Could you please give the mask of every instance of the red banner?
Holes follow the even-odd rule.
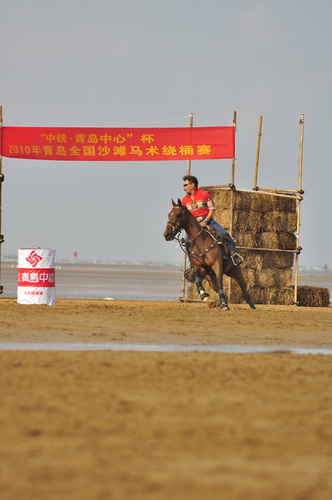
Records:
[[[224,127],[143,128],[91,128],[25,127],[1,127],[1,155],[7,157],[40,160],[77,161],[138,161],[185,160],[233,158],[235,154],[235,127]]]

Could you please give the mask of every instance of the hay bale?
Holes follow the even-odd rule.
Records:
[[[249,292],[255,304],[282,305],[290,305],[294,303],[294,291],[291,287],[287,287],[281,288],[273,286],[265,288],[254,287],[250,288]],[[242,296],[242,292],[236,283],[232,289],[230,301],[232,303],[246,303]]]
[[[294,254],[287,252],[269,252],[265,251],[267,252],[262,252],[262,268],[274,268],[281,269],[292,268],[294,264]]]
[[[257,209],[263,211],[280,211],[289,213],[296,212],[297,204],[296,198],[290,195],[285,196],[273,196],[273,194],[261,194],[257,195],[265,200],[263,206],[264,210],[259,209],[259,204],[257,204]],[[273,193],[277,193],[277,191],[270,190],[269,192]],[[255,209],[253,204],[252,209],[253,210]],[[254,196],[252,200],[255,200]]]
[[[297,224],[296,203],[296,199],[292,198],[275,197],[260,193],[249,193],[236,191],[232,192],[228,189],[221,189],[216,187],[202,186],[201,188],[210,192],[215,204],[216,210],[215,219],[227,229],[230,227],[231,213],[231,196],[233,196],[233,205],[234,209],[233,218],[233,227],[241,231],[257,231],[261,230],[268,231],[281,231],[292,232],[296,231]]]
[[[276,283],[276,275],[278,271],[279,270],[269,268],[265,268],[260,271],[257,272],[255,278],[255,285],[260,288],[262,288],[273,287]]]
[[[289,197],[274,197],[275,203],[275,210],[279,210],[283,212],[292,213],[296,213],[297,209],[297,201],[295,198]]]
[[[236,230],[233,231],[233,237],[235,238],[237,246],[252,247],[258,247],[260,246],[258,242],[259,234],[260,233],[256,233],[249,231],[243,231],[243,232],[236,229]]]
[[[262,214],[261,219],[261,229],[264,231],[282,231],[292,233],[297,230],[297,213],[291,213],[274,210]]]
[[[219,210],[215,213],[214,218],[219,224],[227,230],[229,230],[231,221],[231,212],[230,208],[227,209]]]
[[[232,191],[228,188],[221,188],[217,186],[199,186],[200,189],[208,191],[211,195],[217,208],[221,208],[230,207],[231,203],[231,196],[233,196],[233,205],[235,210],[252,211],[262,212],[271,211],[296,212],[297,204],[296,198],[291,195],[282,196],[273,196],[273,194],[267,194],[264,192],[258,192]],[[269,193],[280,193],[276,190],[269,190]]]
[[[278,305],[292,305],[294,302],[294,293],[291,287],[287,288],[271,287],[266,289],[262,289],[265,293],[265,297],[263,297],[263,304]]]
[[[280,269],[276,270],[275,281],[275,285],[282,288],[286,288],[291,286],[292,282],[292,277],[293,273],[291,268],[288,268],[284,269]]]
[[[259,244],[258,246],[261,248],[267,248],[272,249],[279,248],[279,242],[278,233],[270,231],[264,231],[257,234],[257,237]]]
[[[283,232],[294,233],[297,229],[297,214],[277,211],[271,211],[263,213],[256,211],[235,210],[233,214],[233,228],[241,232]],[[231,216],[231,212],[230,208],[223,208],[216,206],[215,220],[221,224],[226,229],[230,228]]]
[[[281,231],[278,234],[279,241],[278,246],[278,248],[282,249],[295,250],[297,246],[297,241],[296,237],[294,233]]]
[[[297,296],[298,305],[306,307],[328,307],[330,303],[330,296],[329,289],[320,287],[303,286],[299,286]]]
[[[279,287],[273,286],[264,288],[252,287],[250,289],[250,294],[255,304],[286,305],[294,305],[294,286]],[[330,294],[327,288],[304,286],[298,286],[297,302],[299,306],[308,307],[329,307],[330,303]],[[232,288],[230,303],[245,303],[240,289],[236,283]]]
[[[263,258],[262,256],[262,252],[249,250],[241,249],[239,251],[244,260],[244,264],[243,262],[242,267],[243,268],[262,269],[262,262]]]
[[[275,286],[278,287],[290,287],[292,280],[292,269],[284,269],[266,268],[255,273],[255,286],[262,288],[266,288]]]
[[[274,268],[281,269],[292,268],[294,263],[294,254],[287,252],[260,251],[250,250],[240,250],[240,253],[244,259],[243,267],[247,267],[255,269],[259,271],[264,268]]]
[[[243,192],[234,191],[233,194],[233,202],[234,210],[251,211],[252,209],[252,201],[253,193],[249,193]]]
[[[296,236],[292,233],[281,231],[276,232],[268,231],[262,231],[256,235],[257,245],[259,248],[280,249],[284,249],[295,250],[296,246]]]
[[[259,270],[254,269],[250,268],[244,268],[242,265],[242,272],[247,286],[249,290],[255,287],[259,288],[278,287],[282,287],[282,288],[291,286],[292,280],[292,269],[284,269],[266,268]],[[226,277],[224,282],[228,285],[230,278]],[[232,286],[238,286],[235,280],[232,281]]]
[[[233,227],[242,232],[248,231],[253,232],[257,232],[261,230],[263,222],[262,218],[264,214],[262,214],[259,212],[251,212],[240,210],[234,212],[233,219]]]
[[[251,203],[250,210],[252,211],[263,212],[267,212],[272,210],[276,210],[275,206],[275,202],[276,198],[272,196],[258,193],[252,193],[251,196]]]

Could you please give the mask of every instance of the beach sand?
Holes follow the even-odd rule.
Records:
[[[332,348],[332,308],[298,308],[294,306],[260,306],[254,311],[245,305],[231,305],[231,311],[223,312],[204,304],[155,301],[118,301],[58,299],[55,307],[17,304],[15,299],[0,298],[1,326],[0,343],[31,342],[216,345],[220,344],[261,345],[276,347],[276,353],[232,354],[208,352],[137,352],[0,351],[1,383],[0,436],[0,490],[2,499],[153,499],[197,500],[202,499],[330,499],[332,488],[332,357],[328,355],[303,355],[279,351],[284,347]]]

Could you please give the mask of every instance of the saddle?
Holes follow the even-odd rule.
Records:
[[[223,246],[226,250],[225,254],[223,258],[228,261],[229,257],[235,266],[243,264],[243,259],[238,253],[234,253],[229,245],[229,241],[235,244],[235,240],[231,236],[226,234],[226,235],[221,233],[217,231],[211,226],[206,226],[205,230],[206,229],[215,240],[219,244]]]
[[[205,226],[205,231],[206,229],[209,233],[218,244],[224,246],[226,252],[224,256],[224,259],[228,259],[232,252],[230,247],[228,243],[230,241],[235,241],[229,236],[228,238],[228,236],[216,231],[213,227],[208,225],[209,226]]]

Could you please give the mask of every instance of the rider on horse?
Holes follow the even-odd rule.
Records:
[[[188,243],[190,242],[190,259],[191,269],[186,271],[186,277],[190,281],[194,281],[201,300],[206,301],[209,299],[209,294],[205,292],[203,281],[206,278],[212,288],[219,296],[220,309],[224,310],[228,310],[228,300],[223,288],[223,276],[226,275],[236,280],[241,289],[243,297],[252,309],[256,308],[250,296],[242,271],[241,266],[235,265],[229,257],[229,253],[225,245],[220,243],[210,230],[205,230],[179,198],[177,203],[172,200],[173,207],[169,213],[164,235],[165,241],[172,241],[176,238],[181,244],[181,240],[177,236],[183,230],[187,233]],[[187,271],[191,272],[194,276],[187,275]]]
[[[195,176],[187,175],[183,177],[184,182],[183,186],[184,190],[187,194],[182,200],[182,204],[188,209],[200,224],[203,227],[214,230],[221,241],[224,244],[229,248],[231,258],[234,265],[241,265],[244,259],[239,255],[233,239],[225,229],[213,219],[213,215],[216,210],[210,193],[206,191],[198,190],[198,181]]]

